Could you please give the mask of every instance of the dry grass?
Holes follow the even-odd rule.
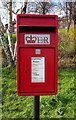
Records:
[[[60,68],[64,68],[75,69],[76,67],[76,56],[70,57],[60,57],[59,55],[59,59],[58,64]]]

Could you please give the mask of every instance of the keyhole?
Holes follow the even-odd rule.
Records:
[[[27,70],[25,70],[25,73],[27,73]]]

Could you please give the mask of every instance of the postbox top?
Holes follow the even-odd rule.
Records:
[[[56,15],[42,15],[28,14],[18,14],[17,17],[17,25],[22,26],[48,26],[46,27],[51,26],[56,27],[58,22],[58,16]]]
[[[17,16],[21,17],[19,16],[24,17],[59,17],[56,15],[44,15],[32,14],[17,14]]]

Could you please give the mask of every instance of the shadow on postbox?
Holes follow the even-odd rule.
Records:
[[[21,15],[17,15],[17,62],[16,66],[17,74],[17,89],[18,95],[23,96],[32,96],[49,95],[53,95],[57,94],[58,84],[58,17],[55,15],[25,15],[19,14]]]

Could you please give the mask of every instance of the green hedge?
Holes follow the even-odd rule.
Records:
[[[67,31],[68,30],[64,28],[62,29],[58,29],[58,35],[60,35]]]
[[[16,42],[16,34],[12,34],[12,38],[14,43]],[[5,35],[5,37],[8,44],[8,35]]]

